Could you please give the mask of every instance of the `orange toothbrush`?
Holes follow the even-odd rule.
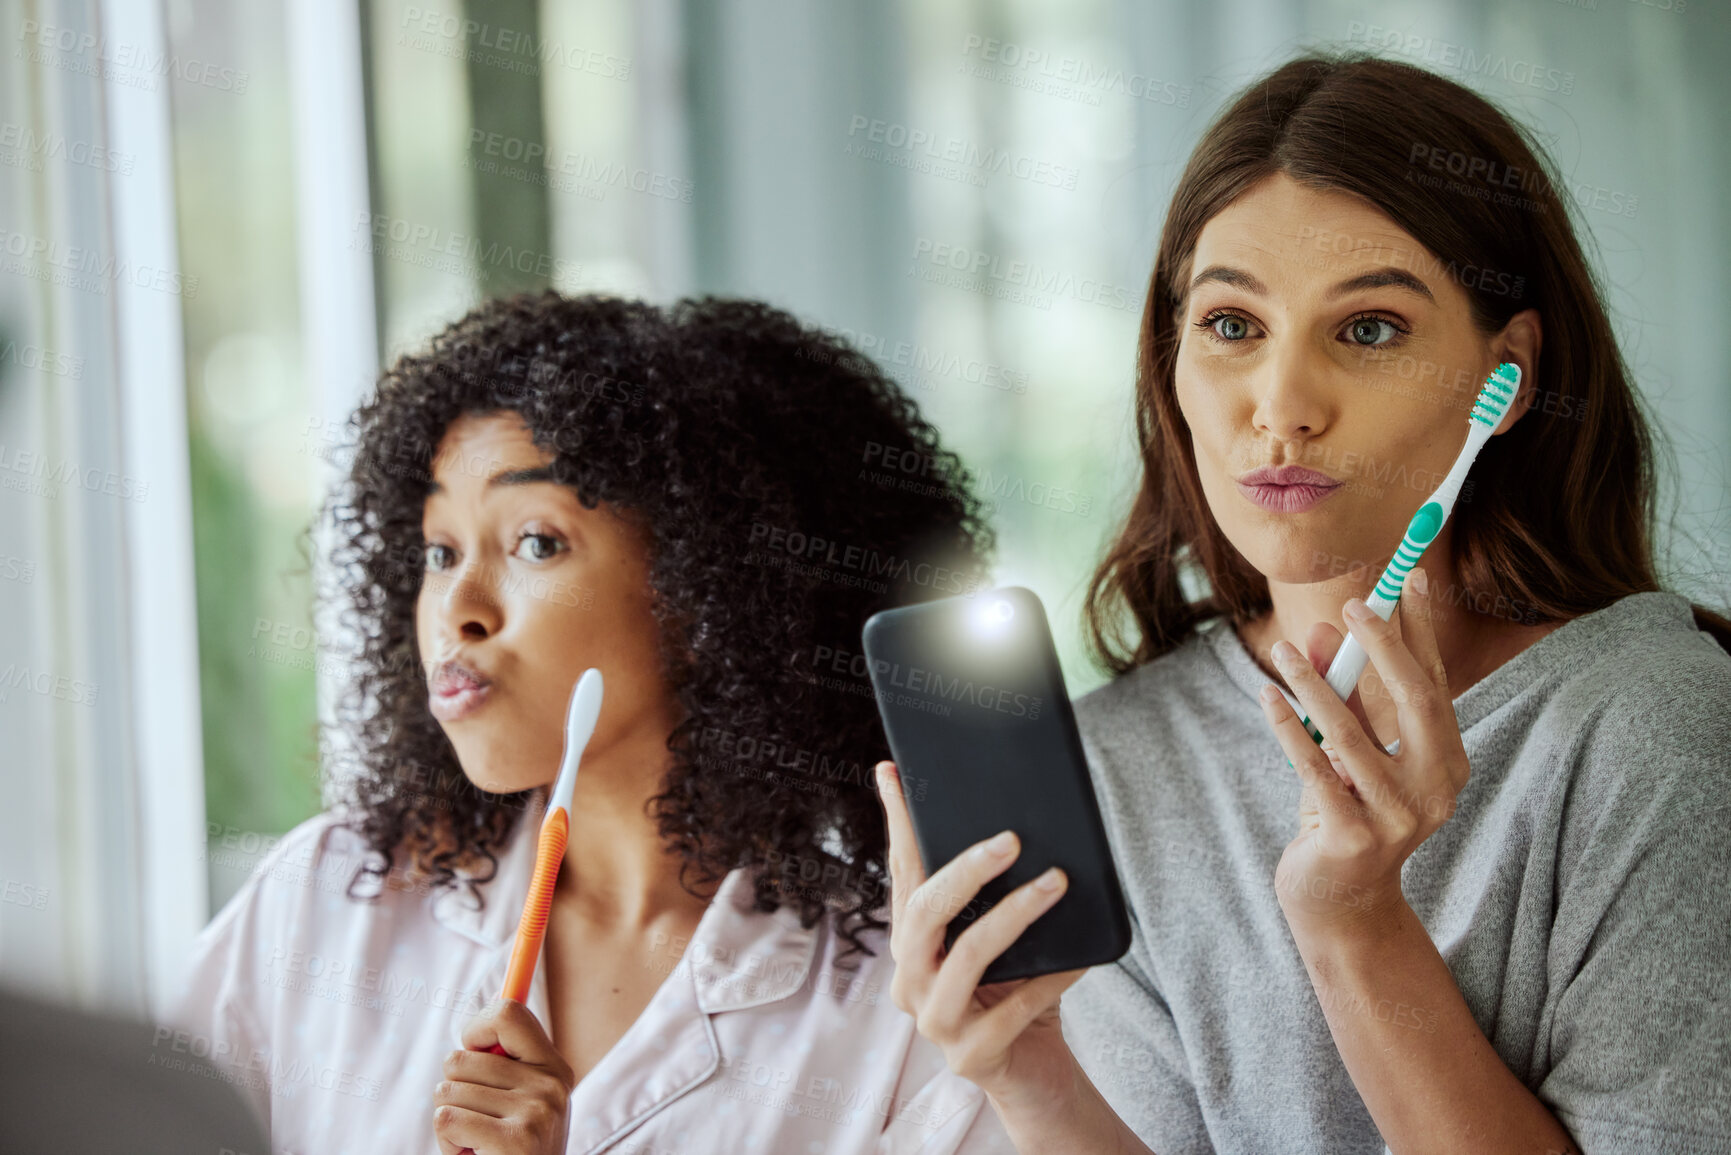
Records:
[[[560,771],[548,799],[547,810],[539,833],[536,863],[525,902],[502,993],[503,997],[525,1003],[545,933],[552,899],[569,834],[569,812],[581,756],[593,732],[601,707],[603,687],[601,671],[591,667],[579,679],[568,710],[565,748]],[[496,1054],[507,1054],[501,1045],[495,1044],[489,1049]]]

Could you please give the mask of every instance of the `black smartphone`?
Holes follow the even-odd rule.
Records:
[[[1067,893],[984,971],[982,983],[1006,981],[1111,962],[1126,952],[1132,939],[1120,885],[1043,606],[1030,589],[1009,587],[900,607],[872,615],[863,627],[863,650],[927,876],[974,844],[1010,828],[1022,842],[1019,857],[949,921],[945,947],[1004,896],[1056,864],[1068,875]]]

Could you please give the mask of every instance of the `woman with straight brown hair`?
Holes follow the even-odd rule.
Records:
[[[1123,877],[1136,935],[1123,960],[1091,970],[979,988],[981,971],[1062,892],[1018,889],[943,951],[944,917],[1015,859],[1015,838],[980,846],[925,878],[896,789],[880,789],[890,818],[896,1000],[994,1104],[1022,1151],[1731,1152],[1731,660],[1727,620],[1662,589],[1654,559],[1654,480],[1649,428],[1551,167],[1512,120],[1463,86],[1403,63],[1349,55],[1293,60],[1244,91],[1207,131],[1174,193],[1144,309],[1135,406],[1144,477],[1127,519],[1091,584],[1087,613],[1097,652],[1117,678],[1075,705]],[[1411,518],[1456,458],[1479,386],[1504,361],[1521,368],[1521,389],[1474,465],[1462,499],[1410,578],[1395,618],[1385,623],[1363,604]],[[1371,662],[1346,704],[1321,680],[1346,630]],[[1324,735],[1315,746],[1274,682],[1295,696]]]

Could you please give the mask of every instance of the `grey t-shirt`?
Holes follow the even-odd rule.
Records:
[[[1645,592],[1563,625],[1460,694],[1454,703],[1472,773],[1454,815],[1404,865],[1403,890],[1447,962],[1479,1025],[1512,1072],[1552,1108],[1585,1152],[1731,1152],[1731,658],[1693,624],[1686,600]],[[1135,938],[1125,958],[1086,974],[1062,999],[1063,1030],[1084,1068],[1119,1114],[1157,1152],[1382,1152],[1385,1147],[1333,1044],[1323,1013],[1277,902],[1272,880],[1282,850],[1295,834],[1299,783],[1266,725],[1255,695],[1268,681],[1230,628],[1215,621],[1170,653],[1081,698],[1074,706],[1124,883]],[[1436,1029],[1426,1008],[1397,1002],[1356,1008],[1417,1032]]]

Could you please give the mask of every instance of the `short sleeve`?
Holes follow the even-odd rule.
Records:
[[[1731,746],[1731,663],[1715,646],[1711,654],[1674,664],[1661,683],[1609,705],[1596,720],[1571,786],[1559,856],[1557,905],[1549,962],[1552,993],[1546,1004],[1550,1062],[1538,1090],[1586,1153],[1731,1152]]]
[[[1162,1155],[1213,1151],[1177,1029],[1167,1006],[1148,979],[1140,961],[1145,956],[1140,927],[1133,926],[1132,948],[1116,962],[1093,968],[1065,993],[1060,1007],[1063,1033],[1084,1071],[1117,1114],[1143,1142]]]

